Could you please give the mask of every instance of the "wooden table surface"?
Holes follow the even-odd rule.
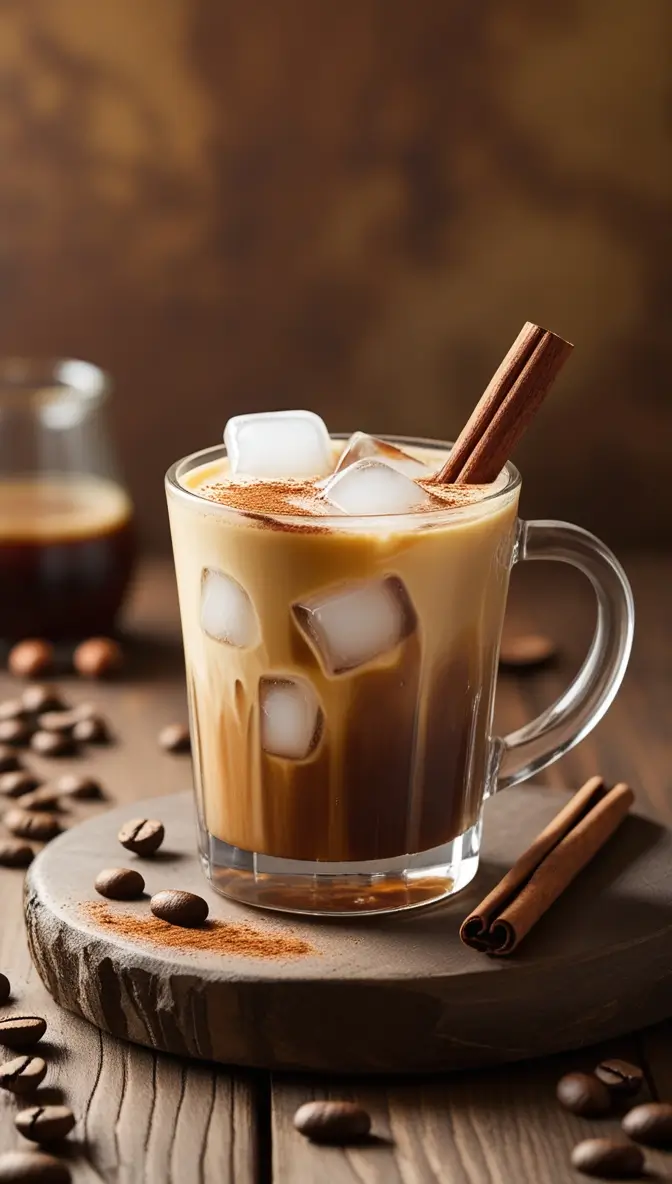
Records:
[[[427,1079],[331,1080],[229,1070],[178,1060],[117,1041],[54,1005],[32,968],[24,936],[21,872],[0,869],[0,969],[11,979],[14,1003],[22,1012],[44,1014],[50,1027],[42,1046],[50,1068],[38,1100],[68,1102],[78,1117],[70,1154],[74,1182],[112,1181],[116,1184],[386,1184],[514,1184],[541,1181],[557,1184],[579,1179],[568,1164],[571,1148],[580,1138],[618,1130],[618,1120],[587,1121],[563,1112],[554,1100],[554,1082],[569,1067],[590,1067],[606,1052],[604,1047],[495,1069]],[[74,702],[94,699],[110,720],[119,742],[71,761],[31,762],[47,774],[81,768],[100,776],[114,804],[185,789],[190,775],[189,760],[160,752],[155,739],[162,724],[186,717],[174,581],[169,563],[145,566],[130,606],[130,669],[122,682],[91,686],[66,677],[59,682]],[[581,745],[544,774],[546,784],[575,788],[596,771],[609,780],[627,779],[639,793],[639,809],[672,825],[672,756],[668,713],[672,680],[672,629],[668,609],[672,559],[625,557],[639,612],[634,654],[624,687],[606,718]],[[555,565],[532,564],[515,573],[508,619],[510,629],[545,629],[560,641],[563,652],[557,666],[527,676],[502,676],[498,692],[497,719],[499,731],[519,726],[559,693],[584,654],[593,619],[591,593],[578,576]],[[292,1115],[301,1101],[325,1096],[359,1098],[371,1111],[377,1140],[366,1146],[344,1150],[311,1146],[292,1130]],[[648,1096],[672,1100],[672,1026],[670,1022],[609,1044],[608,1053],[636,1060],[645,1066]],[[15,1098],[0,1091],[0,1152],[24,1144],[14,1129]],[[659,1179],[672,1179],[672,1156],[651,1151],[646,1160]],[[105,807],[80,803],[72,809],[72,823]],[[0,698],[16,694],[16,681],[0,675]]]

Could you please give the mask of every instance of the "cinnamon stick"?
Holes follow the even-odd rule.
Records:
[[[541,405],[552,383],[574,347],[559,336],[528,321],[498,368],[454,445],[443,467],[434,479],[439,483],[488,483],[495,480],[525,430]]]
[[[460,936],[465,945],[495,956],[503,956],[512,953],[535,924],[612,835],[626,816],[634,798],[632,790],[622,782],[608,790],[600,777],[592,777],[573,797],[461,926]]]

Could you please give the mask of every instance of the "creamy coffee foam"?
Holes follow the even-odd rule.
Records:
[[[51,544],[74,541],[108,533],[119,528],[131,518],[132,512],[131,502],[124,490],[112,481],[84,475],[71,478],[55,475],[42,478],[8,477],[0,480],[0,542],[19,541],[24,544],[47,542]]]
[[[231,475],[227,458],[223,458],[192,470],[182,480],[184,487],[209,501],[237,510],[255,515],[318,518],[339,516],[339,512],[326,496],[324,489],[326,482],[324,478],[297,479],[284,478],[276,480]],[[503,488],[508,480],[508,473],[504,470],[497,481],[488,485],[436,485],[428,478],[415,478],[414,483],[427,494],[427,504],[419,506],[408,513],[424,514],[473,505]],[[407,448],[407,453],[420,459],[432,469],[438,471],[446,458],[447,452]],[[333,449],[335,470],[343,446],[335,443]]]

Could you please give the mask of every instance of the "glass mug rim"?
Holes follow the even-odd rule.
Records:
[[[407,527],[410,519],[416,526],[429,524],[436,526],[452,521],[460,521],[480,516],[479,512],[485,506],[489,512],[495,506],[511,499],[521,486],[522,477],[510,460],[504,467],[507,474],[506,483],[499,489],[494,490],[468,505],[433,509],[425,513],[368,515],[324,515],[315,520],[322,526],[337,529],[347,519],[348,524],[360,522],[366,525],[382,521],[389,527]],[[174,462],[167,471],[165,477],[166,488],[189,502],[197,503],[203,510],[245,520],[265,516],[214,502],[182,484],[180,478],[208,460],[223,459],[227,453],[226,446],[221,443],[192,453]],[[388,434],[377,434],[376,438],[392,444],[450,450],[455,441],[443,441],[430,438]],[[306,525],[306,516],[273,513],[273,519],[290,524]],[[353,432],[331,432],[331,440],[348,440]]]
[[[113,388],[111,375],[95,363],[76,358],[48,356],[11,355],[0,357],[0,406],[12,403],[26,403],[30,406],[38,406],[45,403],[51,403],[60,398],[71,400],[75,399],[90,406],[98,405],[107,399]]]

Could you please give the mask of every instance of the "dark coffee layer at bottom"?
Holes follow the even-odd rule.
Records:
[[[110,633],[131,575],[135,551],[132,522],[128,519],[105,533],[56,541],[41,539],[0,541],[0,636],[10,641],[30,636],[44,636],[52,639],[73,638]]]

